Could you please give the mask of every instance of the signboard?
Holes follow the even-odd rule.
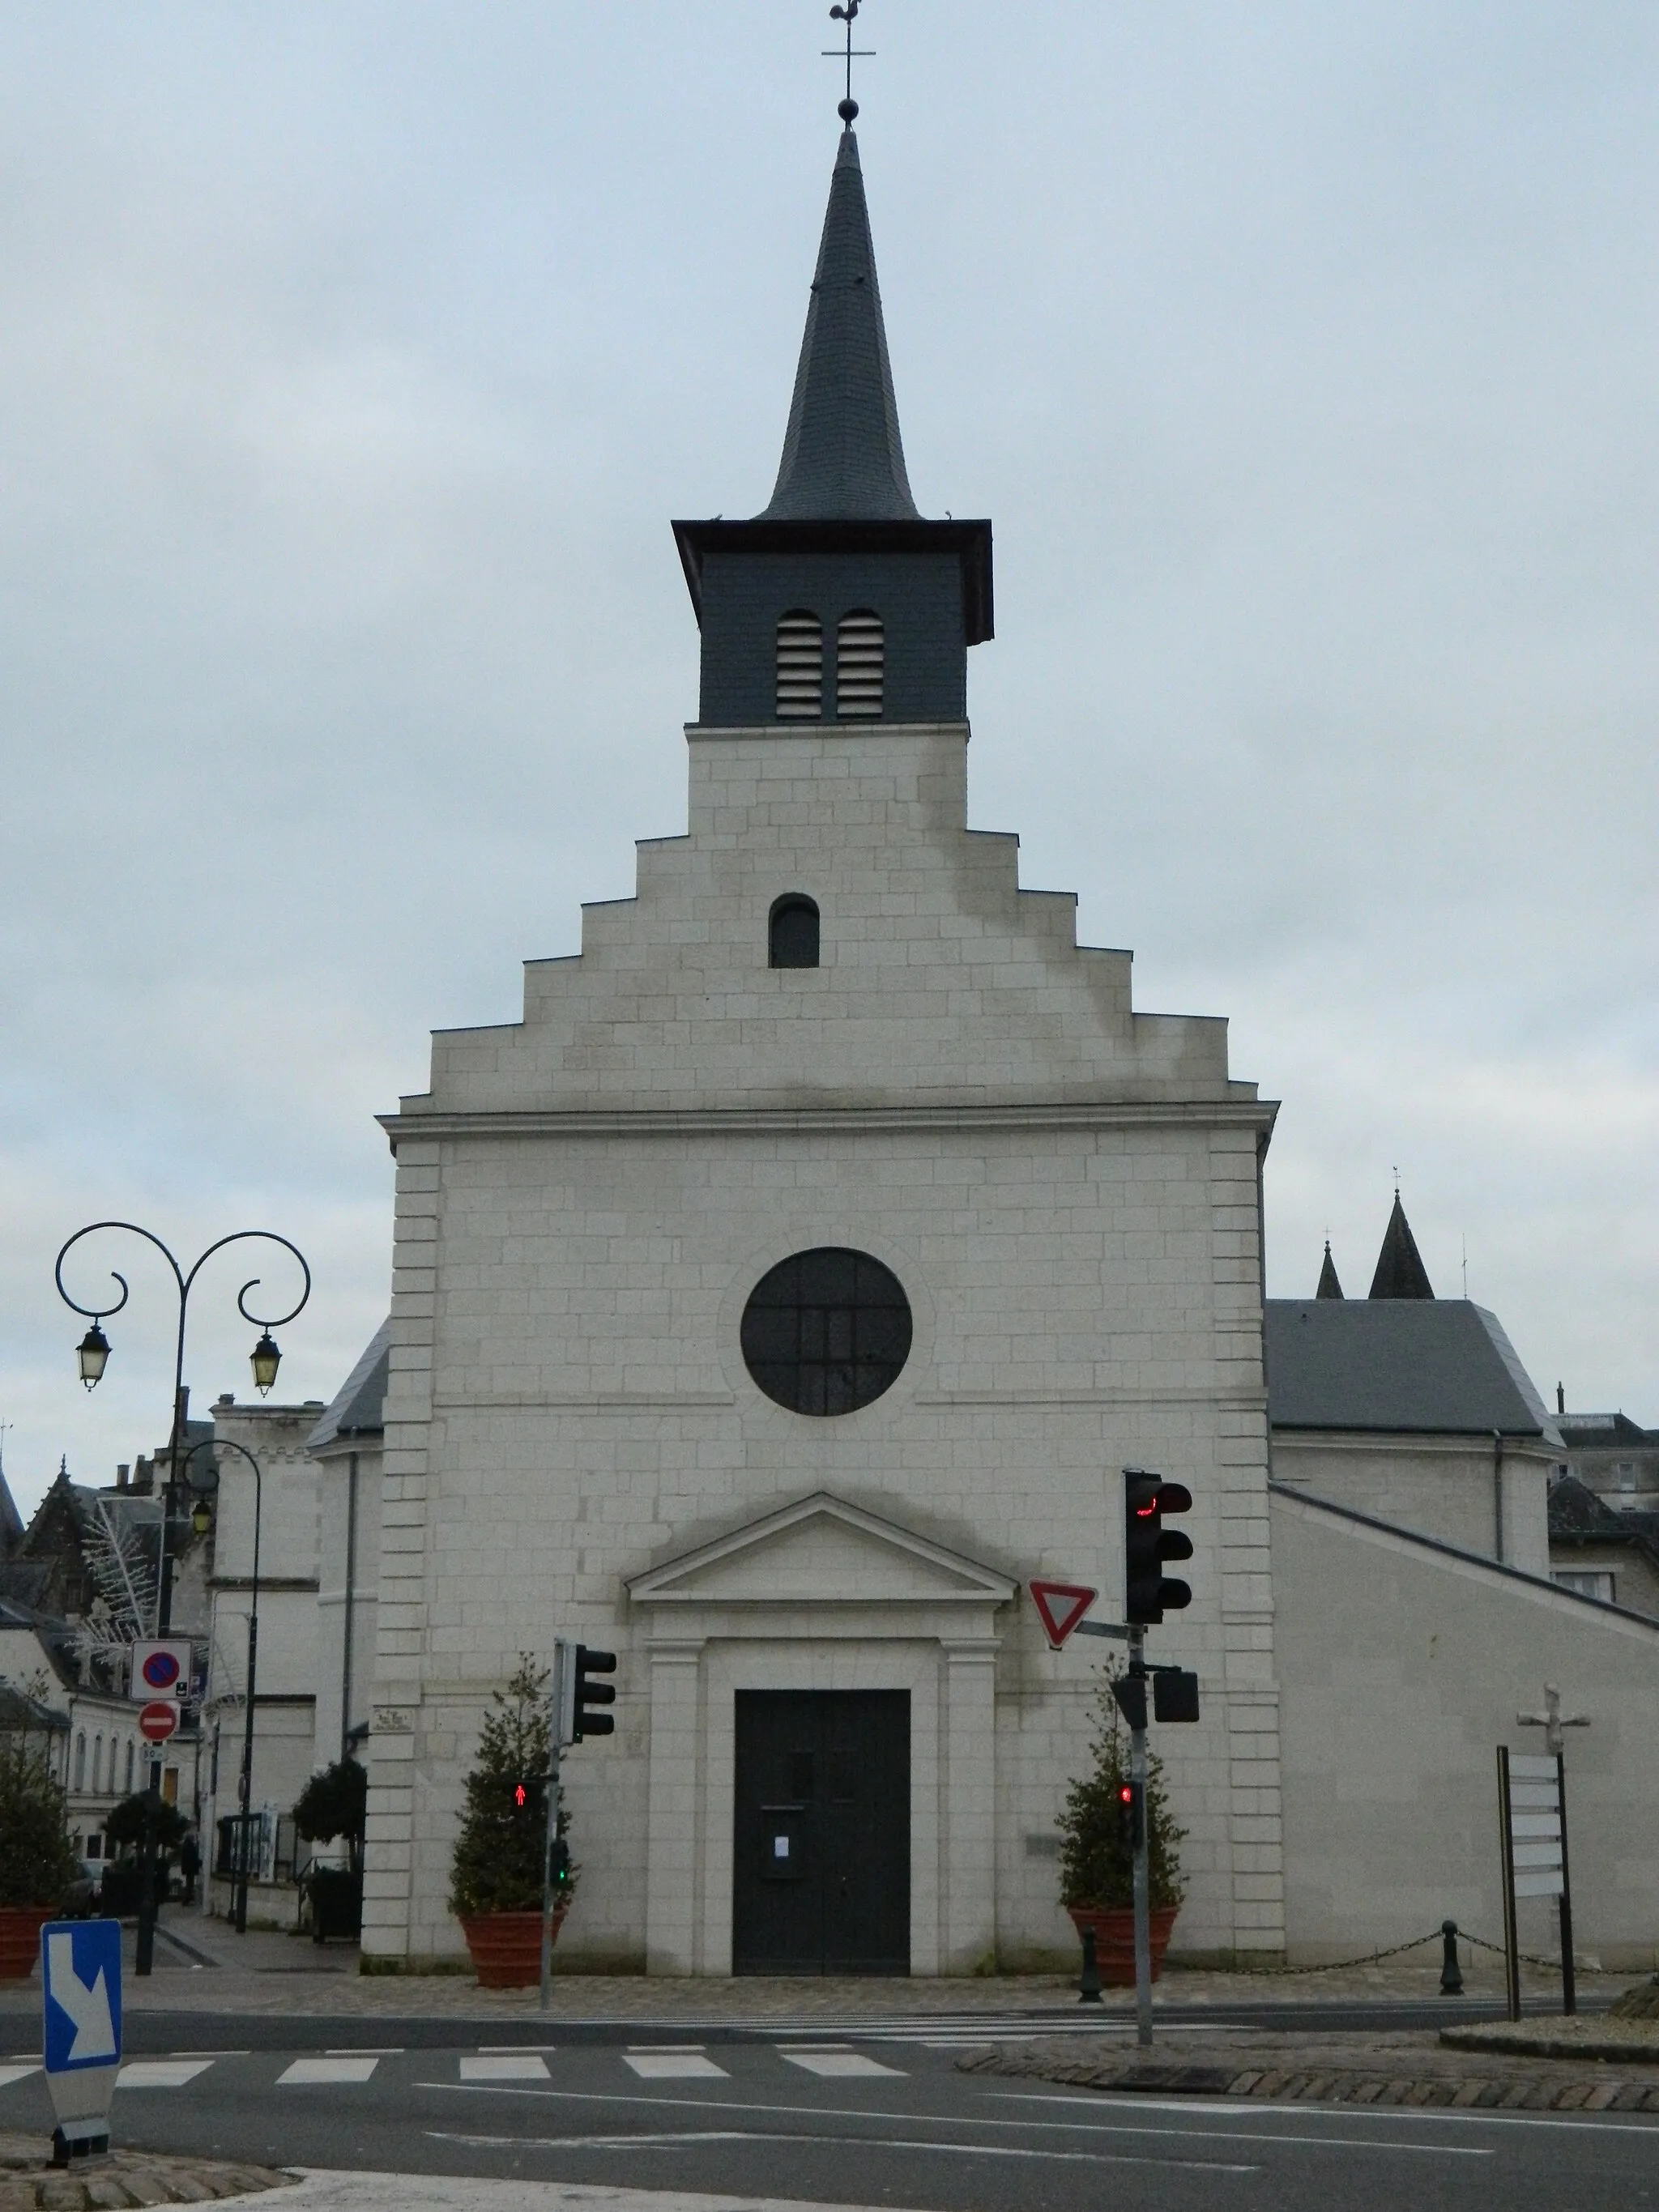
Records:
[[[120,1927],[115,1921],[48,1923],[40,1929],[44,2069],[58,2123],[53,2148],[60,2160],[108,2149],[110,2103],[121,2057],[122,2028]]]
[[[1077,1627],[1098,1594],[1095,1589],[1079,1585],[1033,1580],[1028,1586],[1051,1648],[1058,1650]]]
[[[135,1701],[143,1703],[165,1698],[183,1703],[190,1694],[192,1651],[189,1639],[152,1638],[136,1641],[132,1645],[129,1696]]]
[[[164,1743],[176,1732],[179,1723],[179,1712],[176,1705],[163,1699],[146,1704],[138,1717],[138,1731],[149,1743],[159,1745]]]
[[[1510,2020],[1521,2018],[1520,1965],[1517,1900],[1528,1897],[1555,1897],[1559,1917],[1565,2011],[1570,2014],[1577,2010],[1563,1755],[1512,1754],[1504,1746],[1498,1747],[1498,1765],[1508,2007]]]

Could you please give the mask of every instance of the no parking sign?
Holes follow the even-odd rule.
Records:
[[[191,1680],[191,1648],[187,1639],[145,1639],[136,1642],[131,1648],[131,1668],[129,1693],[132,1700],[147,1703],[167,1698],[181,1703],[188,1697]]]

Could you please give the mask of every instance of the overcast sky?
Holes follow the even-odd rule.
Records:
[[[94,1481],[165,1433],[172,1309],[162,1274],[139,1257],[106,1384],[83,1396],[52,1261],[68,1232],[105,1214],[137,1218],[188,1256],[229,1229],[268,1224],[304,1247],[317,1289],[284,1339],[282,1397],[330,1397],[387,1302],[391,1160],[372,1115],[424,1084],[429,1029],[517,1017],[522,958],[576,948],[580,902],[631,890],[634,839],[681,829],[698,644],[668,518],[757,510],[771,490],[837,130],[827,0],[164,6],[0,3],[0,1411],[7,1475],[27,1507],[58,1463]],[[1135,948],[1138,1006],[1230,1016],[1233,1070],[1284,1103],[1268,1166],[1270,1291],[1310,1294],[1328,1231],[1349,1292],[1368,1288],[1395,1170],[1436,1290],[1493,1306],[1543,1390],[1659,1424],[1659,12],[1650,0],[1254,2],[868,0],[860,134],[910,476],[923,511],[994,518],[998,636],[970,657],[972,820],[1022,834],[1024,883],[1079,890],[1085,939]],[[248,1383],[230,1260],[199,1291],[188,1373],[198,1401]]]

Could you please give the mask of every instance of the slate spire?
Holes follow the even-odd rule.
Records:
[[[1333,1261],[1329,1240],[1325,1241],[1323,1261],[1316,1293],[1316,1300],[1343,1300],[1344,1295]]]
[[[771,500],[757,521],[918,520],[905,466],[856,137],[850,125],[842,131],[832,179],[778,477]]]
[[[1369,1295],[1371,1299],[1433,1299],[1435,1296],[1401,1205],[1397,1188],[1393,1206]]]

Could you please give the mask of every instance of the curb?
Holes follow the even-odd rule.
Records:
[[[69,2170],[53,2166],[39,2136],[0,2135],[0,2212],[125,2212],[129,2207],[194,2203],[246,2196],[295,2183],[297,2175],[240,2162],[163,2155],[123,2148]]]
[[[1659,2037],[1641,2042],[1632,2039],[1589,2039],[1476,2027],[1453,2027],[1439,2031],[1439,2041],[1448,2048],[1511,2056],[1523,2056],[1559,2060],[1585,2060],[1642,2067],[1659,2066]]]

